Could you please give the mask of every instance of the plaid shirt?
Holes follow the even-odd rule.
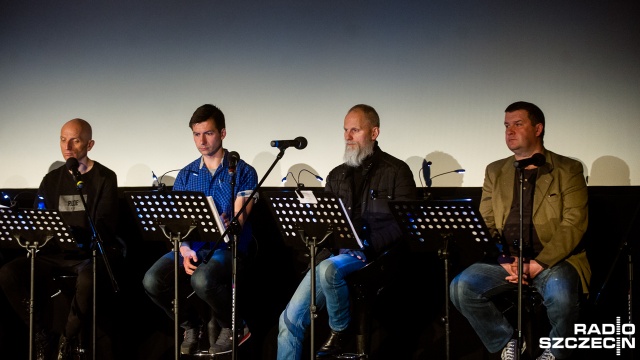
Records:
[[[225,149],[225,155],[222,163],[215,171],[213,175],[204,165],[201,157],[195,160],[180,170],[173,185],[173,191],[195,191],[204,193],[205,196],[212,196],[218,212],[227,214],[228,219],[233,218],[231,217],[233,205],[231,201],[232,194],[231,183],[231,177],[229,173],[228,150]],[[236,182],[234,188],[235,194],[245,192],[239,196],[248,197],[257,186],[258,179],[256,171],[251,165],[247,164],[244,160],[240,159],[237,164],[236,169]],[[239,237],[238,250],[245,253],[252,236],[249,222],[245,222],[241,233]],[[204,246],[208,242],[192,241],[189,244],[192,250],[196,251]],[[223,242],[219,242],[218,248],[226,248],[227,244]],[[241,209],[233,209],[237,211]]]

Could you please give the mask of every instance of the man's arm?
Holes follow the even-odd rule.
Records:
[[[402,237],[402,232],[391,212],[387,205],[384,213],[380,213],[372,214],[373,218],[369,219],[370,233],[370,241],[373,246],[376,253],[380,253],[386,249],[393,243]],[[393,188],[388,191],[393,194],[393,200],[415,200],[417,195],[417,190],[412,172],[406,163],[403,163],[396,169],[395,174],[387,174],[384,176],[392,176]]]
[[[494,190],[495,174],[489,171],[489,166],[485,170],[485,174],[483,183],[482,190],[481,198],[479,206],[479,210],[492,237],[493,238],[498,238],[500,235],[495,222],[494,212],[493,205],[493,194]]]
[[[95,217],[96,230],[101,234],[105,234],[107,238],[106,241],[110,241],[115,238],[118,221],[118,211],[119,207],[118,192],[117,175],[111,171],[105,171],[104,177],[100,187],[97,191],[98,197],[96,198],[95,211],[94,217]]]
[[[258,182],[256,170],[252,167],[244,162],[238,165],[238,169],[240,176],[238,176],[239,182],[236,193],[239,195],[235,198],[234,207],[235,214],[238,214],[247,199],[256,187]],[[254,203],[257,198],[257,192],[252,200],[247,203],[243,213],[238,216],[238,221],[241,226],[244,224],[250,213]]]
[[[557,181],[561,181],[557,189],[552,188],[549,193],[544,195],[543,203],[534,217],[533,222],[540,239],[544,246],[543,250],[538,255],[535,260],[549,267],[553,266],[571,255],[580,243],[588,225],[588,191],[584,177],[582,164],[576,161],[572,161],[566,166],[556,168],[560,175]]]

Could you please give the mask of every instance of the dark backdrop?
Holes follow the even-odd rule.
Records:
[[[112,352],[117,359],[173,359],[173,322],[150,301],[142,289],[141,282],[144,273],[155,260],[171,248],[169,241],[142,241],[124,192],[146,190],[150,188],[120,188],[121,203],[119,234],[128,246],[123,262],[116,262],[114,270],[121,291],[114,294],[108,283],[102,283],[98,301],[100,335],[98,359]],[[370,359],[426,359],[445,358],[446,338],[443,324],[445,289],[443,261],[434,250],[413,247],[403,264],[404,274],[380,292],[373,306],[372,350]],[[596,324],[613,323],[618,316],[623,323],[629,321],[630,311],[638,304],[631,292],[630,265],[637,256],[637,245],[639,234],[638,208],[640,203],[640,187],[591,187],[589,191],[589,227],[584,240],[593,272],[591,294],[584,307],[583,322]],[[252,338],[237,353],[241,359],[274,359],[278,317],[296,286],[308,261],[308,257],[300,244],[284,244],[266,202],[262,200],[256,204],[251,217],[255,240],[252,245],[247,277],[237,283],[238,302],[252,331]],[[488,355],[464,318],[451,306],[450,311],[450,350],[453,359],[495,359],[496,355]],[[4,298],[0,298],[1,319],[0,324],[0,354],[16,354],[26,358],[28,329],[18,322],[8,307]],[[432,199],[470,199],[478,205],[481,189],[468,187],[418,189],[420,198],[429,193]],[[453,277],[466,266],[483,256],[475,248],[455,243],[451,248],[449,279]],[[21,207],[30,207],[35,189],[3,189],[3,193],[19,202]],[[611,349],[577,351],[575,358],[612,358],[616,352]],[[327,330],[325,314],[321,312],[316,323],[317,345],[323,341]],[[5,262],[16,256],[25,256],[25,250],[4,247],[0,250]],[[633,357],[631,350],[623,350],[621,359]],[[284,188],[264,188],[263,191],[278,191]]]

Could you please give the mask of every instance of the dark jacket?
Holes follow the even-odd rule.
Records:
[[[82,190],[88,208],[86,213],[73,177],[64,165],[46,174],[40,184],[34,206],[58,211],[68,226],[70,226],[79,245],[86,247],[92,238],[92,232],[86,214],[90,215],[98,233],[102,241],[109,247],[119,246],[119,242],[115,241],[118,218],[118,192],[117,177],[114,171],[95,161],[92,169],[82,176],[84,183]],[[40,198],[44,199],[44,204],[39,204]]]
[[[326,180],[325,190],[336,194],[343,202],[358,234],[370,246],[367,250],[367,260],[372,261],[402,236],[401,231],[388,206],[388,200],[414,200],[416,196],[416,187],[413,175],[408,165],[403,161],[381,150],[376,141],[373,155],[363,161],[363,166],[356,168],[342,164],[331,170]],[[356,169],[362,172],[363,184],[361,194],[354,194],[354,173]],[[361,212],[354,215],[354,201],[359,201],[361,205]]]

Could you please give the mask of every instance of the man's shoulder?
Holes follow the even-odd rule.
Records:
[[[94,168],[95,168],[101,172],[101,173],[106,174],[113,176],[117,176],[116,175],[115,171],[112,170],[106,166],[97,161],[94,160]]]
[[[380,161],[386,162],[397,166],[408,166],[405,161],[402,160],[395,156],[381,150],[379,154],[379,157]]]
[[[240,164],[248,171],[256,172],[256,168],[247,162],[241,159],[239,163]]]
[[[194,160],[190,162],[181,168],[180,171],[195,171],[197,172],[199,170],[201,161],[202,161],[202,157],[199,157]]]
[[[493,161],[488,164],[487,167],[488,170],[496,170],[505,166],[509,162],[513,163],[515,161],[515,157],[513,155]]]
[[[549,158],[553,161],[555,167],[559,164],[559,165],[563,166],[567,166],[572,165],[581,164],[580,161],[570,157],[564,155],[558,154],[549,150],[546,150],[547,153]]]
[[[57,183],[62,175],[63,171],[67,171],[65,164],[52,170],[45,174],[42,179],[41,186],[45,186],[52,183]]]

